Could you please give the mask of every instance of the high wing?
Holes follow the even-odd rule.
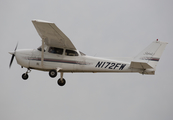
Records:
[[[33,23],[38,33],[42,39],[45,43],[47,45],[53,47],[64,48],[74,50],[76,50],[75,46],[73,44],[67,36],[57,27],[54,23],[45,21],[37,20],[32,20]]]

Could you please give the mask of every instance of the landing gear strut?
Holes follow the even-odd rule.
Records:
[[[61,77],[58,79],[57,84],[60,86],[64,86],[66,83],[65,79],[63,77],[63,72],[61,72]]]
[[[29,76],[28,77],[28,73],[32,72],[31,71],[28,67],[28,69],[25,74],[24,72],[22,75],[23,80],[27,80]]]

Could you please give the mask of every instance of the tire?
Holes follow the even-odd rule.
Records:
[[[49,72],[49,76],[53,78],[57,76],[57,71],[55,70],[50,70]]]
[[[62,79],[58,79],[57,84],[60,86],[64,86],[66,83],[65,79],[64,78],[61,80]]]
[[[27,80],[29,76],[27,75],[29,74],[26,73],[22,74],[22,76],[23,80]]]

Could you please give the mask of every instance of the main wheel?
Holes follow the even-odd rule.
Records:
[[[49,72],[49,76],[53,78],[57,76],[57,71],[55,70],[50,70]]]
[[[27,75],[29,74],[26,73],[22,74],[22,76],[23,80],[27,80],[29,76]]]
[[[67,83],[66,82],[64,78],[62,80],[60,79],[59,78],[57,82],[59,86],[63,86]]]

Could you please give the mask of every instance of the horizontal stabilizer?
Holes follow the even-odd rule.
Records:
[[[147,69],[154,68],[152,67],[148,64],[144,62],[139,62],[131,61],[130,68],[143,69]]]

